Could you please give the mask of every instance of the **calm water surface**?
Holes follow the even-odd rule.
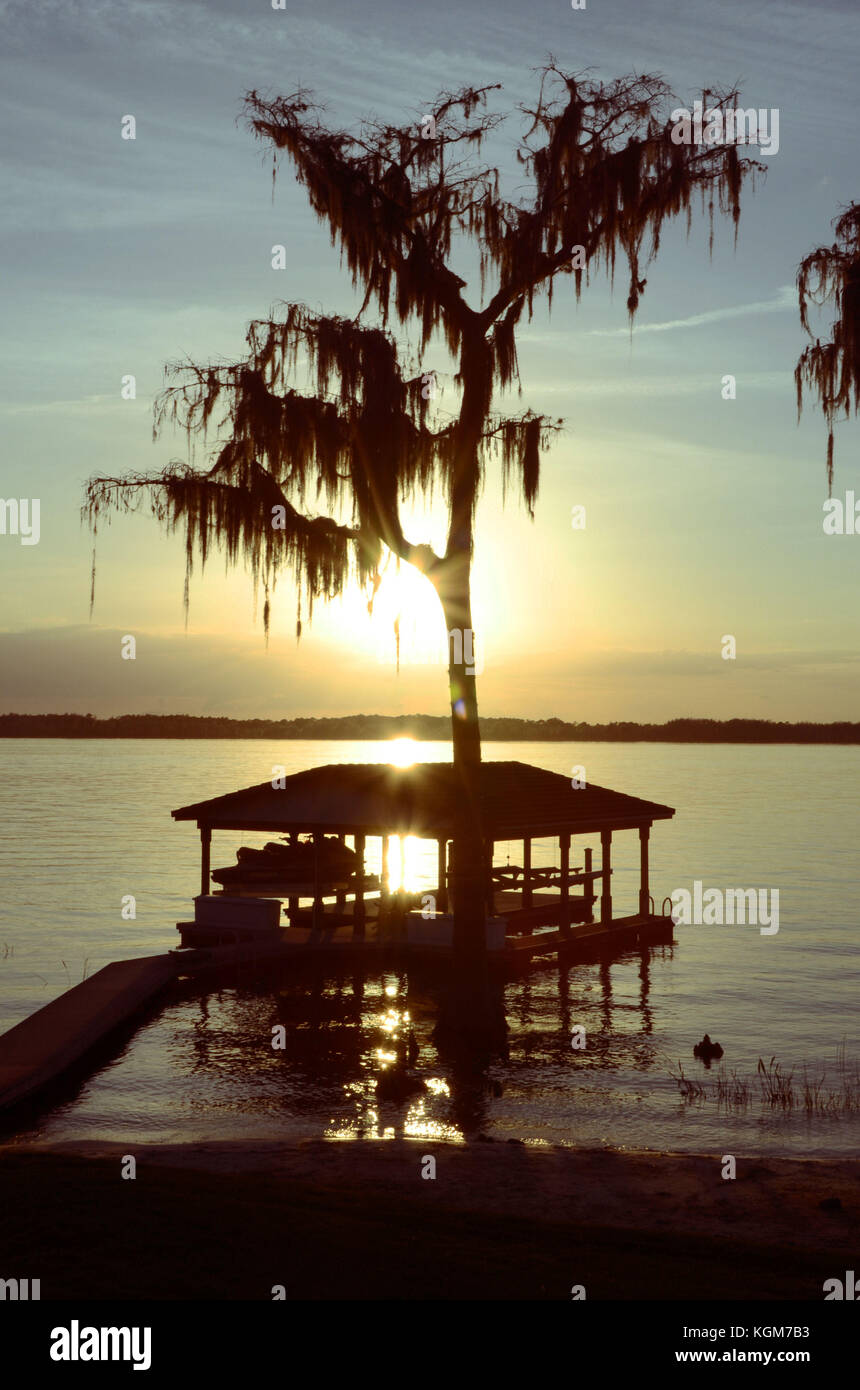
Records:
[[[590,781],[673,805],[677,816],[652,830],[652,891],[657,900],[699,878],[706,886],[779,889],[780,931],[769,937],[750,926],[678,927],[675,945],[625,954],[608,964],[548,965],[505,987],[508,1055],[465,1071],[431,1041],[437,1002],[431,987],[403,972],[246,984],[171,1000],[109,1061],[19,1137],[155,1141],[232,1138],[424,1136],[518,1138],[531,1142],[819,1156],[857,1153],[858,1112],[781,1114],[760,1105],[755,1085],[748,1105],[728,1112],[712,1098],[684,1102],[671,1071],[714,1082],[692,1055],[692,1045],[707,1031],[725,1047],[724,1072],[753,1076],[758,1059],[776,1057],[798,1084],[804,1072],[841,1097],[857,1056],[858,832],[860,805],[860,748],[530,744],[485,744],[486,759],[519,759],[569,776],[574,764],[584,764]],[[109,961],[171,949],[198,885],[199,843],[194,825],[172,823],[171,808],[268,779],[275,764],[292,772],[323,763],[388,760],[386,744],[349,742],[4,740],[1,744],[3,836],[0,857],[0,1027],[6,1029]],[[377,1094],[379,1070],[410,1026],[419,1044],[415,1094],[395,1102]],[[613,841],[615,910],[636,910],[639,839],[628,831]],[[435,847],[411,850],[407,870],[416,887],[433,884]],[[230,863],[242,836],[215,835],[212,866]],[[447,744],[420,744],[418,759],[445,759]],[[537,863],[556,863],[557,847],[546,841],[534,856]],[[121,902],[130,893],[137,899],[136,920],[122,920]],[[584,1053],[569,1046],[575,1023],[588,1032]],[[286,1050],[270,1048],[273,1025],[286,1027]]]

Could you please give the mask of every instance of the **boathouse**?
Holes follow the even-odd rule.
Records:
[[[177,809],[175,820],[196,822],[202,840],[202,873],[194,921],[179,923],[181,949],[164,955],[109,964],[10,1030],[0,1040],[0,1109],[33,1097],[177,978],[203,976],[244,963],[272,965],[395,956],[445,969],[450,964],[449,863],[458,789],[451,763],[417,764],[403,768],[382,763],[324,766]],[[516,970],[542,956],[620,948],[672,938],[672,916],[654,911],[649,885],[649,836],[652,823],[673,816],[673,808],[592,785],[576,789],[567,778],[520,762],[484,762],[481,774],[488,922],[488,960],[497,971]],[[389,839],[410,836],[435,843],[435,906],[429,921],[416,906],[416,895],[393,889],[389,879]],[[612,901],[612,838],[623,831],[638,834],[640,867],[638,913],[614,917]],[[222,871],[210,868],[214,831],[284,836],[288,843]],[[559,864],[543,867],[532,862],[533,840],[557,840]],[[497,846],[506,842],[522,845],[521,864],[495,864]],[[374,836],[382,842],[375,856],[382,873],[365,873],[365,855]],[[583,845],[579,864],[576,837],[600,838],[600,862],[594,865],[592,849]],[[211,877],[223,882],[223,893],[211,894]],[[289,926],[282,925],[285,901]]]
[[[450,942],[450,859],[459,787],[452,763],[418,763],[405,767],[376,763],[325,765],[173,810],[174,820],[197,822],[202,846],[201,879],[195,922],[179,923],[183,946],[216,944],[230,928],[253,922],[252,904],[240,901],[255,898],[268,930],[280,925],[281,899],[291,927],[348,936],[356,943],[397,930],[404,945],[429,946]],[[549,946],[548,928],[559,946],[586,927],[606,931],[617,928],[643,929],[666,916],[656,916],[649,883],[649,840],[652,823],[675,815],[671,807],[591,784],[577,788],[567,777],[516,761],[483,762],[481,769],[481,809],[485,848],[486,904],[496,935],[489,945],[527,947],[530,938]],[[240,868],[212,870],[212,844],[214,831],[259,832],[284,837],[284,843],[305,851],[302,870],[280,868],[276,856],[270,870],[257,868],[245,879]],[[433,912],[416,910],[421,899],[391,888],[388,841],[395,836],[435,841],[436,884],[431,892]],[[629,831],[638,835],[640,871],[637,913],[620,919],[612,916],[612,836]],[[558,864],[547,867],[532,863],[533,840],[558,839]],[[496,848],[501,841],[521,845],[521,863],[496,864]],[[382,871],[375,876],[365,872],[365,855],[374,836],[382,843],[375,858]],[[590,847],[577,857],[576,836],[600,837],[599,863]],[[353,872],[336,868],[338,846],[352,856]],[[224,882],[221,895],[211,895],[212,873]]]

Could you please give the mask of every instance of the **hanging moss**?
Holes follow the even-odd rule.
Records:
[[[199,439],[209,451],[207,468],[173,463],[157,474],[92,478],[83,507],[95,533],[101,513],[146,506],[168,532],[184,531],[186,613],[195,562],[203,568],[214,546],[229,566],[244,565],[264,594],[263,625],[267,632],[278,573],[290,573],[297,591],[297,637],[316,600],[338,596],[353,579],[366,586],[371,604],[386,554],[410,562],[431,576],[442,594],[461,585],[472,553],[475,507],[490,461],[500,456],[503,494],[514,485],[532,515],[540,483],[540,456],[561,423],[533,413],[504,417],[493,411],[494,395],[519,383],[516,332],[543,294],[552,307],[556,277],[569,272],[575,247],[585,248],[586,268],[576,265],[573,283],[576,300],[596,267],[613,276],[619,253],[629,269],[628,311],[635,315],[665,220],[684,213],[689,229],[694,194],[708,211],[712,236],[715,210],[738,219],[742,181],[760,167],[730,147],[676,146],[666,114],[673,97],[662,80],[645,74],[605,84],[564,72],[551,61],[541,75],[537,104],[523,110],[526,124],[516,152],[531,189],[516,202],[501,197],[499,170],[483,162],[483,145],[504,117],[486,108],[496,86],[446,92],[402,127],[370,120],[353,132],[329,128],[307,92],[271,99],[252,91],[245,100],[248,125],[273,154],[273,175],[286,157],[364,299],[355,319],[317,313],[300,303],[284,303],[249,326],[245,359],[231,364],[171,363],[155,415],[155,437],[169,423],[185,429],[190,451]],[[399,513],[403,500],[430,500],[438,491],[449,508],[448,540],[443,555],[405,538]],[[456,366],[457,410],[445,412],[425,391],[427,364],[443,346]],[[482,306],[474,305],[454,263],[464,243],[478,249]],[[816,369],[832,400],[844,400],[843,367],[822,357]],[[394,337],[392,323],[408,329],[416,345],[414,356]],[[736,92],[708,102],[729,105]],[[368,309],[375,310],[376,324],[362,322]],[[424,111],[436,129],[424,130]]]
[[[801,324],[813,341],[802,351],[795,372],[798,418],[802,411],[805,388],[817,396],[827,427],[826,472],[829,491],[832,487],[834,462],[834,429],[836,420],[860,412],[860,204],[852,204],[833,221],[835,240],[830,247],[819,247],[804,258],[799,267],[797,281]],[[835,307],[836,317],[831,328],[831,340],[824,342],[814,336],[809,320],[810,305],[822,306],[828,303]]]

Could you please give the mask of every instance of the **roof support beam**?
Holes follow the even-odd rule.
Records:
[[[323,905],[321,895],[321,852],[323,836],[320,832],[314,832],[313,838],[314,858],[314,889],[312,923],[315,930],[322,925],[323,913]]]
[[[446,838],[440,838],[438,842],[438,854],[437,893],[437,913],[447,913],[448,907],[447,872],[448,843]]]
[[[346,894],[344,889],[337,889],[335,897],[335,913],[337,918],[344,913],[346,901]],[[342,848],[345,844],[345,837],[343,833],[339,833],[336,838]]]
[[[381,887],[380,898],[382,903],[388,903],[391,897],[390,880],[390,867],[389,863],[390,855],[389,836],[383,833],[382,838],[381,863]]]
[[[611,850],[612,830],[602,830],[601,835],[602,865],[602,887],[600,920],[602,925],[610,927],[612,920],[611,875]]]
[[[639,828],[640,851],[640,873],[639,914],[646,917],[650,911],[649,868],[649,841],[650,825],[646,825]]]
[[[366,919],[364,878],[365,874],[365,849],[366,841],[364,833],[355,834],[354,846],[357,857],[357,885],[353,913],[353,935],[355,939],[363,940],[365,935],[365,925]]]
[[[560,925],[562,936],[568,938],[570,933],[570,858],[571,836],[569,832],[565,832],[560,835],[560,871],[561,905]]]
[[[200,826],[201,842],[201,887],[200,891],[202,896],[208,896],[210,887],[210,864],[212,831],[210,826]]]

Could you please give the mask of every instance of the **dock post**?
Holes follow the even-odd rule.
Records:
[[[335,908],[336,914],[343,914],[345,910],[346,900],[346,894],[345,889],[337,889],[335,897]],[[339,833],[336,838],[340,846],[345,846],[345,837],[343,833]]]
[[[380,903],[390,907],[390,879],[389,860],[390,854],[389,839],[387,835],[382,834],[381,871],[381,882]]]
[[[560,835],[560,868],[561,902],[560,927],[563,938],[570,938],[570,857],[571,835],[568,831]]]
[[[212,831],[210,826],[200,826],[201,844],[201,895],[206,897],[209,893],[210,883],[210,856]]]
[[[365,859],[365,846],[366,842],[365,833],[354,835],[354,846],[358,861],[357,869],[358,879],[358,885],[356,889],[353,916],[353,938],[363,940],[365,935],[365,924],[366,918],[364,893]]]
[[[602,830],[601,835],[602,865],[602,886],[600,920],[602,925],[611,927],[612,917],[611,880],[611,846],[612,834],[611,830]]]
[[[590,876],[592,872],[593,860],[593,852],[591,847],[587,847],[584,852],[585,864],[585,873],[587,877],[587,883],[585,887],[585,894],[588,899],[588,916],[587,921],[592,924],[594,920],[594,885],[593,880]]]
[[[320,876],[321,872],[320,857],[320,843],[322,837],[320,831],[313,831],[314,859],[314,891],[312,921],[313,928],[316,929],[320,926],[322,918],[322,903],[320,893]]]
[[[649,873],[649,843],[650,823],[639,827],[640,851],[640,875],[639,912],[640,916],[648,916],[650,909]]]
[[[522,907],[526,908],[532,906],[531,857],[531,837],[524,837],[523,846],[523,870]]]
[[[493,880],[494,841],[490,839],[485,842],[486,901],[487,914],[492,917],[495,913],[495,894]]]
[[[438,842],[438,854],[437,893],[437,913],[446,913],[448,908],[447,871],[447,838],[441,838]]]

